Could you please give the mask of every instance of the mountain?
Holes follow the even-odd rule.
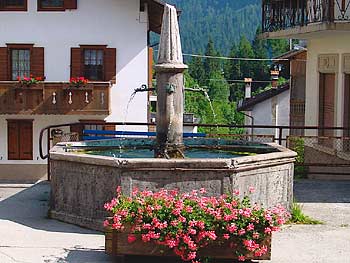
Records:
[[[178,9],[182,11],[180,21],[182,40],[184,53],[203,53],[210,37],[214,40],[215,47],[222,55],[228,55],[233,45],[239,42],[241,36],[245,35],[249,41],[253,39],[257,28],[261,23],[261,0],[165,0],[170,4],[174,4]]]

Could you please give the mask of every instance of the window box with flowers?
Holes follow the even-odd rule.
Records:
[[[31,75],[28,77],[25,76],[23,77],[18,76],[17,79],[17,83],[15,84],[15,88],[20,89],[29,89],[27,88],[36,89],[41,89],[44,87],[42,86],[44,79],[45,81],[45,77],[38,76],[36,77],[32,75]]]
[[[238,198],[239,193],[217,197],[205,197],[205,188],[191,193],[180,194],[175,190],[162,190],[156,193],[146,191],[140,192],[134,189],[132,197],[124,196],[118,187],[116,197],[110,202],[105,204],[105,208],[112,215],[104,223],[106,230],[106,253],[112,255],[127,255],[171,257],[178,256],[184,262],[198,263],[205,258],[237,259],[241,261],[253,259],[271,259],[271,233],[278,230],[285,222],[289,216],[288,212],[281,206],[269,209],[265,209],[255,204],[251,204],[248,195],[242,199]],[[250,191],[255,191],[251,187]]]
[[[70,78],[69,83],[69,87],[67,88],[74,89],[86,89],[91,87],[92,86],[88,84],[89,82],[89,80],[83,77],[72,77],[74,78]]]

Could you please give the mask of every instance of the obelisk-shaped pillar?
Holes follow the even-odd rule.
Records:
[[[164,11],[159,50],[158,57],[158,62],[155,66],[157,85],[157,143],[155,151],[155,157],[160,158],[183,158],[183,124],[184,102],[184,78],[183,74],[184,70],[188,68],[183,62],[183,58],[180,37],[178,20],[176,8],[170,5],[166,4]]]

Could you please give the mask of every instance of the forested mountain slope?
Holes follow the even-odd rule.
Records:
[[[182,12],[180,20],[183,46],[184,53],[204,53],[209,37],[214,39],[215,47],[221,54],[228,55],[233,44],[239,42],[241,36],[245,35],[249,41],[253,39],[257,28],[261,22],[261,9],[260,0],[165,0],[171,4],[175,4]]]

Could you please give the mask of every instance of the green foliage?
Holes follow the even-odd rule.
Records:
[[[301,205],[295,202],[294,202],[292,207],[291,216],[291,217],[288,223],[291,224],[304,224],[309,225],[324,224],[321,221],[313,219],[303,213]]]
[[[305,147],[303,138],[291,138],[290,141],[291,149],[297,153],[295,169],[294,170],[294,177],[297,179],[301,179],[306,178],[307,172],[307,168],[304,166],[303,166],[305,159]]]

